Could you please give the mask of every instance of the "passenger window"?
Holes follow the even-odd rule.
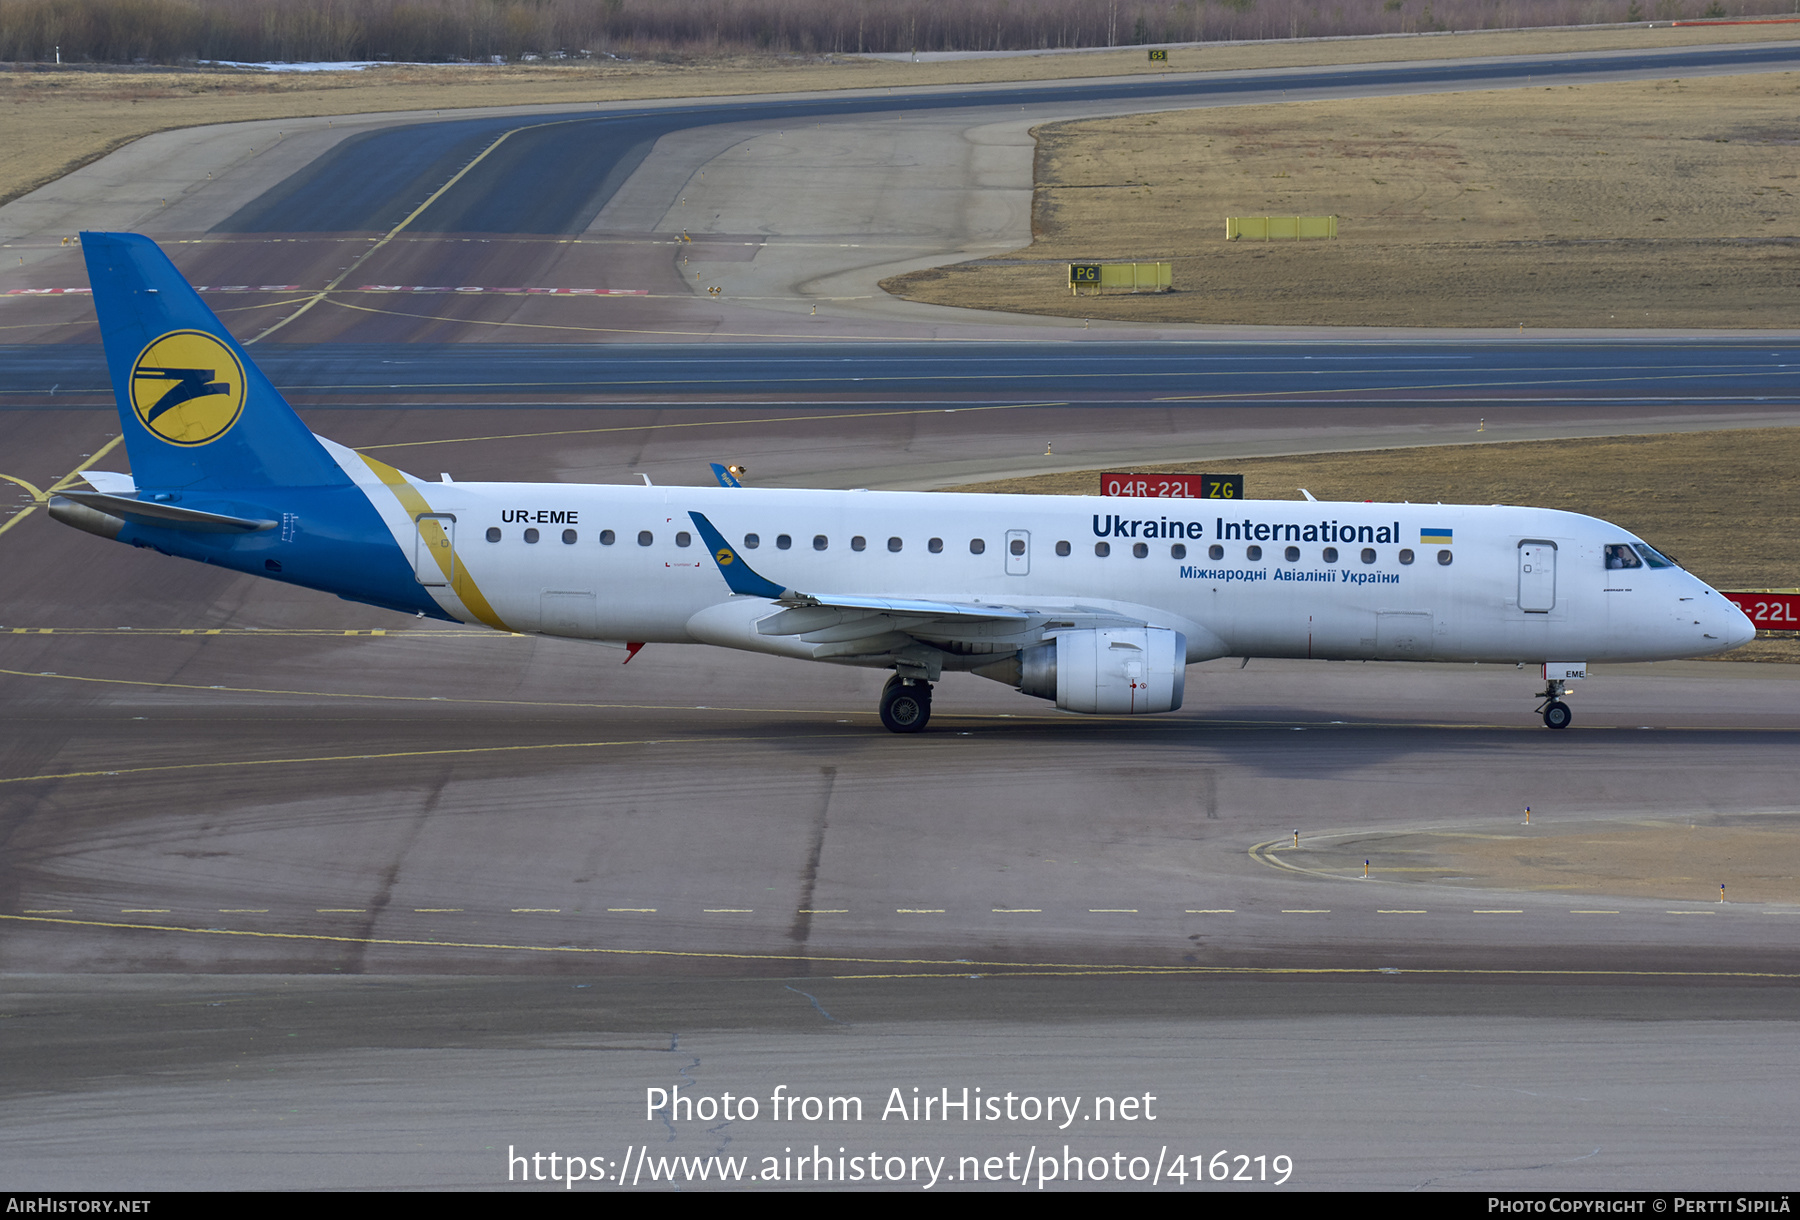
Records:
[[[1287,562],[1297,562],[1300,557],[1300,552],[1299,548],[1290,546],[1285,549],[1284,557]]]
[[[1224,554],[1224,550],[1222,546],[1215,544],[1209,547],[1208,555],[1211,560],[1218,561],[1222,559]]]
[[[1337,563],[1339,557],[1339,553],[1335,547],[1325,547],[1322,552],[1322,561],[1329,564]]]
[[[825,551],[828,547],[828,538],[824,535],[816,535],[812,541],[812,546],[815,551]]]
[[[1019,538],[1015,538],[1010,541],[1008,547],[1010,554],[1016,557],[1025,555],[1026,551],[1026,544],[1024,540]]]
[[[864,537],[859,535],[853,537],[850,544],[853,551],[858,552],[865,550],[866,546],[866,541]]]
[[[1363,548],[1360,555],[1361,562],[1365,564],[1372,564],[1376,562],[1377,554],[1373,548]]]
[[[1110,543],[1103,541],[1095,542],[1094,548],[1094,552],[1097,557],[1108,557],[1110,554]]]
[[[792,542],[791,536],[784,533],[777,536],[776,545],[778,549],[786,550],[791,548]]]
[[[486,540],[491,543],[496,543],[500,541],[502,536],[501,530],[497,527],[489,527],[486,532]]]
[[[890,537],[887,542],[887,550],[892,553],[897,553],[901,551],[903,546],[902,539],[898,537]]]
[[[943,542],[941,538],[934,538],[928,540],[928,552],[935,554],[941,553],[943,549]]]
[[[675,535],[675,542],[678,547],[685,548],[691,545],[692,537],[690,533],[682,530]],[[572,537],[564,539],[567,541],[573,541]]]
[[[599,536],[599,540],[602,545],[610,546],[614,544],[616,539],[615,532],[611,529],[604,529]]]
[[[1055,549],[1055,553],[1060,557],[1066,557],[1070,555],[1072,550],[1071,545],[1068,541],[1064,540],[1056,542]]]
[[[1450,549],[1443,549],[1438,552],[1437,560],[1440,566],[1450,566],[1453,561],[1453,555]]]
[[[1628,544],[1607,544],[1604,549],[1606,570],[1636,569],[1643,566],[1638,556]]]
[[[1146,558],[1148,554],[1148,547],[1146,543],[1140,542],[1133,545],[1133,556],[1140,559]]]
[[[1260,546],[1252,545],[1246,549],[1246,558],[1250,561],[1260,561],[1262,558],[1262,549]]]
[[[573,529],[565,529],[562,533],[562,541],[566,544],[573,544],[577,542],[577,531]]]
[[[1399,562],[1403,565],[1411,565],[1415,560],[1414,552],[1410,549],[1402,549],[1398,555]]]
[[[969,549],[971,554],[980,555],[985,552],[985,541],[978,538],[970,540]]]
[[[535,528],[527,528],[524,532],[523,536],[526,543],[534,544],[538,542],[540,536],[539,531]]]
[[[653,541],[653,535],[651,531],[643,530],[638,533],[637,540],[639,546],[646,547],[652,545]],[[534,541],[536,539],[528,539]]]
[[[757,549],[760,544],[760,538],[758,534],[754,533],[747,533],[744,538],[744,549]]]
[[[1180,543],[1172,544],[1171,551],[1171,557],[1178,560],[1185,559],[1187,555],[1187,551],[1185,545]]]

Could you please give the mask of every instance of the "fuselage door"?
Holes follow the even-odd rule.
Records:
[[[1430,611],[1416,610],[1389,611],[1379,610],[1377,616],[1377,656],[1383,659],[1426,659],[1433,650],[1433,616]]]
[[[1539,540],[1526,540],[1519,543],[1518,554],[1519,573],[1518,604],[1522,611],[1533,613],[1549,612],[1554,608],[1556,595],[1556,546],[1554,542]]]
[[[420,584],[433,587],[447,586],[452,583],[455,571],[455,554],[454,550],[455,516],[448,514],[423,514],[416,518],[417,530],[414,559],[415,575]]]
[[[1006,534],[1006,571],[1008,575],[1020,576],[1029,574],[1030,566],[1029,541],[1029,530],[1009,530]]]
[[[540,631],[549,635],[577,638],[595,638],[597,617],[596,596],[593,592],[556,590],[545,589],[540,594]]]

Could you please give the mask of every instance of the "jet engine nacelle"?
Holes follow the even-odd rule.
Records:
[[[1183,633],[1164,628],[1110,628],[1066,632],[1020,653],[1018,689],[1027,694],[1055,700],[1057,707],[1074,712],[1105,714],[1159,713],[1179,709],[1183,703],[1187,644]]]

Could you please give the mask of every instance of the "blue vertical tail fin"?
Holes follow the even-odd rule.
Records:
[[[343,485],[349,478],[153,241],[136,234],[82,233],[81,240],[124,437],[135,481],[140,489],[218,490]]]

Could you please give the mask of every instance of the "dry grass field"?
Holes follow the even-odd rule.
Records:
[[[217,122],[528,104],[554,104],[865,88],[873,89],[1273,67],[1620,49],[1800,38],[1800,25],[1565,30],[1422,35],[1365,39],[1227,44],[1173,51],[1169,64],[1150,64],[1143,48],[1097,53],[1040,55],[913,64],[845,57],[717,56],[666,62],[653,60],[466,66],[394,66],[355,72],[284,74],[232,70],[108,69],[19,64],[0,70],[0,101],[6,156],[0,159],[0,203],[10,200],[141,136],[162,130]]]
[[[1669,553],[1709,584],[1725,589],[1800,588],[1800,524],[1793,507],[1800,499],[1800,429],[1750,429],[1725,431],[1442,446],[1208,462],[1208,471],[1243,473],[1247,498],[1300,499],[1303,486],[1321,500],[1523,504],[1580,512],[1615,522]],[[1098,495],[1101,471],[1083,471],[975,484],[955,490],[1074,495]],[[1768,638],[1728,655],[1733,659],[1800,661],[1800,641]],[[1199,469],[1191,464],[1143,468],[1143,473]]]
[[[890,279],[883,286],[905,297],[944,304],[1112,320],[1373,326],[1775,328],[1800,326],[1800,138],[1800,73],[1174,112],[1040,127],[1033,243],[1026,251]],[[1174,293],[1071,298],[1067,285],[1068,261],[1174,260]],[[1339,238],[1298,242],[1226,241],[1226,216],[1337,215]]]

